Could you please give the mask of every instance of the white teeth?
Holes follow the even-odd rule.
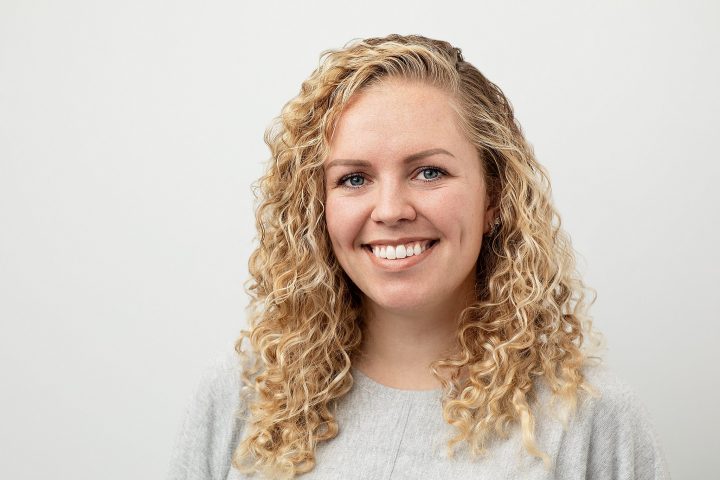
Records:
[[[419,255],[427,249],[431,242],[432,241],[424,241],[420,242],[416,242],[408,244],[402,244],[395,246],[392,245],[372,246],[373,254],[377,257],[385,259],[400,259],[415,255]]]

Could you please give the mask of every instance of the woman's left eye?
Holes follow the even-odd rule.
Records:
[[[422,176],[421,180],[426,181],[434,181],[441,177],[441,176],[446,175],[444,171],[436,167],[423,167],[418,175]]]

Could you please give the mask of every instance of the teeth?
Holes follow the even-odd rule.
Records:
[[[420,254],[427,249],[431,241],[425,241],[421,242],[415,242],[407,244],[402,244],[395,246],[387,245],[377,246],[379,245],[372,246],[373,253],[376,257],[386,259],[400,259]]]

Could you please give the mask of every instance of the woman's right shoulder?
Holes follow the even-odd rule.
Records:
[[[235,350],[223,352],[207,363],[203,369],[198,386],[198,393],[205,393],[208,397],[223,400],[229,398],[235,398],[239,396],[242,385],[241,378],[248,365],[246,360],[241,357]]]
[[[244,393],[242,377],[246,369],[253,363],[248,363],[252,357],[244,358],[233,350],[222,353],[204,367],[193,396],[187,406],[184,419],[177,437],[173,451],[168,479],[224,479],[230,467],[231,457],[245,423],[247,415],[246,407],[247,401]]]

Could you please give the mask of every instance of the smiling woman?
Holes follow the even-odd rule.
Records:
[[[572,247],[551,201],[549,180],[523,135],[504,94],[447,42],[416,36],[392,35],[353,42],[344,48],[325,52],[319,65],[265,136],[273,157],[259,183],[260,203],[257,210],[258,246],[250,258],[250,330],[242,332],[231,359],[209,375],[192,406],[176,448],[170,478],[241,478],[257,472],[271,478],[533,478],[667,478],[663,456],[647,413],[631,389],[601,366],[593,351],[601,338],[591,327],[585,286],[576,271]]]
[[[419,81],[388,79],[358,92],[345,107],[330,141],[326,174],[325,214],[328,233],[334,253],[341,267],[364,296],[365,313],[363,317],[367,329],[377,338],[392,339],[389,329],[403,328],[406,336],[414,336],[431,329],[433,334],[413,344],[418,351],[399,356],[389,344],[374,354],[367,352],[355,364],[384,383],[403,388],[440,387],[431,371],[423,367],[439,357],[450,344],[457,328],[454,321],[474,296],[476,262],[480,253],[483,236],[496,216],[497,207],[490,204],[478,151],[462,133],[450,94]],[[363,159],[361,164],[338,162],[337,158]],[[361,185],[346,186],[346,182],[355,178],[363,180]],[[407,257],[408,246],[415,252],[416,245],[419,255]],[[379,348],[383,345],[369,344],[365,348]],[[369,255],[367,246],[373,246],[376,251]]]

